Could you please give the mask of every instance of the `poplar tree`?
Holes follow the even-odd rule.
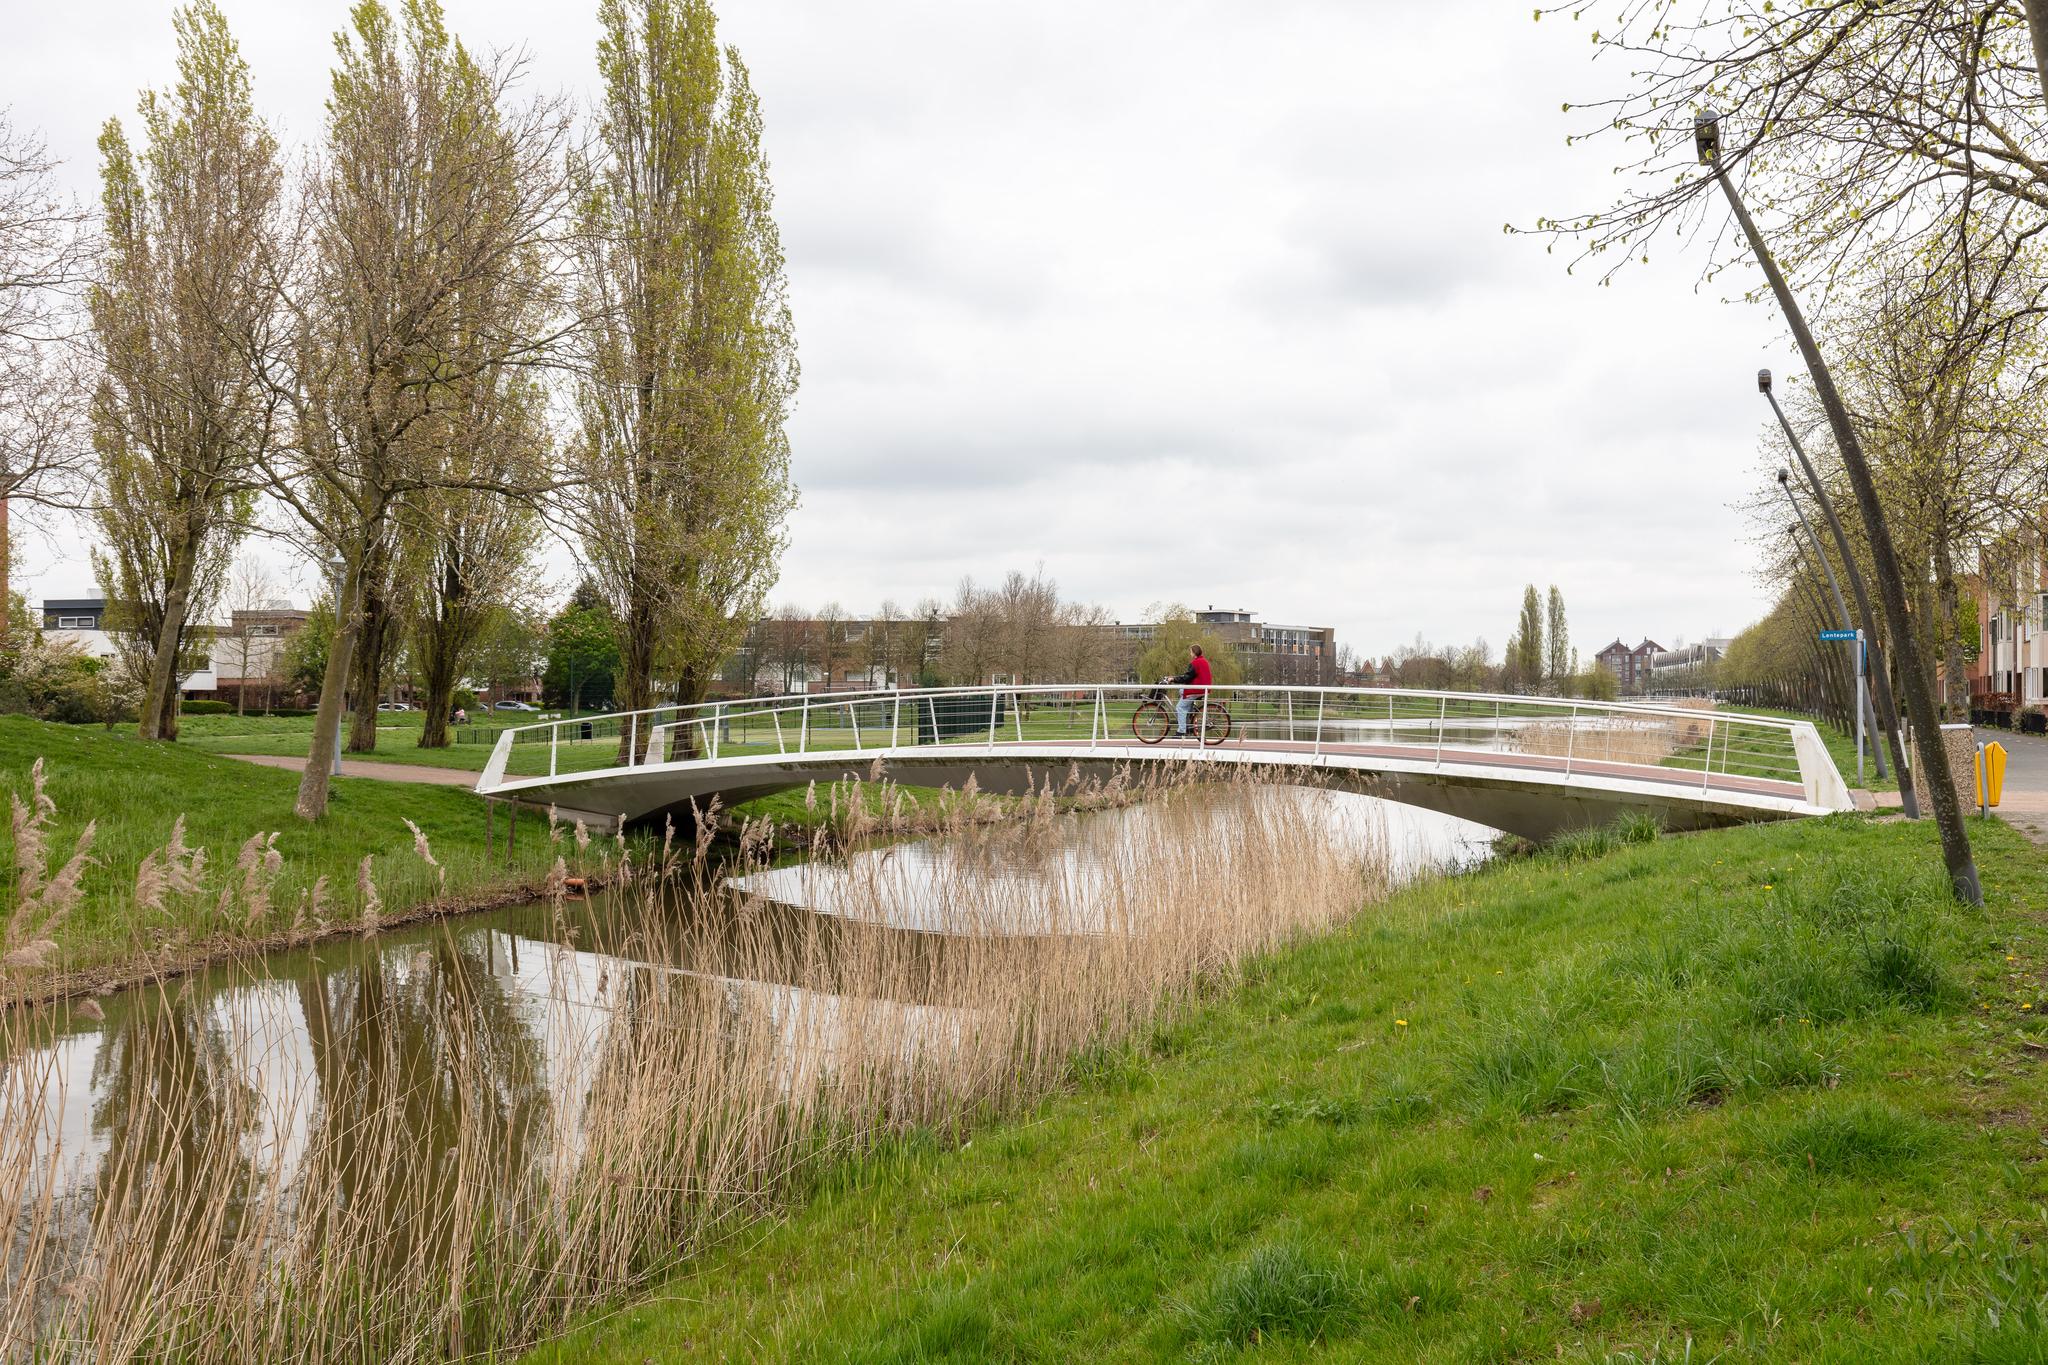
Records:
[[[611,609],[620,650],[619,704],[627,710],[651,706],[659,671],[678,704],[698,700],[721,659],[740,643],[773,581],[795,495],[789,477],[785,422],[798,382],[795,344],[757,101],[737,50],[717,44],[714,15],[706,0],[603,0],[598,58],[603,87],[597,155],[579,167],[578,283],[584,320],[577,396],[580,430],[569,457],[575,478],[566,501],[593,581]]]
[[[1535,689],[1543,678],[1545,659],[1543,606],[1534,585],[1526,585],[1516,631],[1508,652],[1507,665],[1521,687],[1526,690]]]
[[[309,177],[306,213],[311,239],[291,291],[293,336],[285,359],[295,432],[289,456],[273,469],[268,490],[297,516],[308,551],[338,561],[341,592],[297,814],[317,820],[327,808],[328,774],[351,677],[357,677],[359,709],[376,704],[356,670],[358,648],[379,617],[374,605],[406,500],[432,488],[467,487],[514,496],[538,496],[539,484],[478,475],[450,454],[459,438],[446,419],[473,404],[475,385],[544,356],[553,339],[545,323],[556,302],[547,256],[562,216],[564,120],[551,102],[508,103],[520,66],[506,59],[479,60],[448,33],[438,0],[403,0],[398,18],[378,0],[360,0],[337,44],[323,155]]]
[[[108,548],[93,557],[107,597],[146,647],[140,730],[143,739],[176,738],[181,661],[192,620],[217,597],[271,440],[278,406],[247,361],[266,344],[277,313],[270,282],[281,181],[275,140],[254,112],[248,68],[213,0],[198,0],[175,13],[178,81],[169,91],[144,93],[138,107],[146,142],[138,155],[116,119],[101,134],[105,246],[89,300],[101,374],[91,405],[92,440],[99,459],[101,497],[95,512]]]
[[[1549,587],[1546,608],[1545,661],[1545,674],[1550,682],[1561,686],[1574,672],[1564,600],[1559,588],[1554,584]]]

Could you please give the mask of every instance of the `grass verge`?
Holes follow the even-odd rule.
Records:
[[[914,1130],[867,1159],[820,1171],[800,1208],[766,1234],[703,1256],[651,1301],[603,1316],[533,1358],[559,1365],[675,1356],[882,1361],[1207,1358],[1412,1360],[2037,1359],[2048,1353],[2048,1214],[2048,1030],[2037,1017],[2048,1004],[2048,862],[2007,828],[1972,825],[1991,904],[1979,914],[1947,900],[1931,827],[1836,817],[1681,838],[1588,842],[1403,892],[1350,930],[1264,960],[1241,989],[1136,1043],[1082,1061],[1067,1092],[1016,1121],[980,1128],[963,1147]]]
[[[70,859],[88,822],[95,826],[73,906],[46,930],[55,948],[40,965],[0,973],[7,994],[124,980],[278,937],[360,922],[367,902],[361,884],[364,858],[386,920],[441,901],[461,906],[535,888],[556,854],[532,813],[515,862],[506,863],[504,812],[497,819],[497,857],[486,862],[483,806],[463,789],[346,778],[334,781],[328,816],[310,825],[292,814],[300,776],[198,751],[187,744],[145,744],[124,733],[0,716],[0,789],[32,806],[32,768],[41,758],[54,815],[41,836],[52,872]],[[153,905],[138,881],[143,862],[164,849],[182,816],[184,845],[207,852],[185,889],[164,888]],[[20,926],[26,891],[18,827],[0,851],[0,874]],[[272,833],[276,862],[257,854],[255,879],[239,854],[252,836]],[[438,867],[423,860],[408,820],[416,825]]]

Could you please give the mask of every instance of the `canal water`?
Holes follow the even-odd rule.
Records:
[[[880,936],[894,937],[942,983],[946,954],[967,937],[1003,936],[1024,942],[1124,932],[1101,907],[1117,859],[1160,814],[1144,805],[1054,821],[1043,839],[991,839],[972,833],[895,844],[726,878],[726,894],[677,915],[723,906],[745,934],[708,922],[646,933],[605,896],[515,907],[276,953],[99,999],[103,1020],[60,1009],[5,1057],[0,1163],[28,1147],[61,1154],[43,1173],[57,1209],[48,1233],[58,1242],[89,1237],[93,1190],[137,1150],[166,1173],[229,1130],[240,1161],[280,1185],[292,1180],[315,1130],[346,1106],[372,1104],[363,1077],[408,1086],[409,1119],[426,1145],[458,1127],[459,1087],[435,1081],[485,1061],[507,1171],[575,1149],[558,1129],[601,1062],[605,1019],[634,975],[653,969],[689,977],[770,1019],[806,1016],[805,1046],[819,1048],[818,1011],[846,1010],[848,1028],[874,1028],[877,1008],[907,1049],[944,1048],[958,1019],[945,993],[900,988],[901,1000],[853,1000],[832,965]],[[1373,840],[1399,879],[1483,859],[1492,831],[1458,820],[1357,795],[1282,788],[1259,798],[1284,801],[1290,818],[1326,826],[1333,836]],[[792,1071],[829,1065],[829,1056],[795,1056]],[[178,1132],[158,1132],[157,1113],[179,1113]],[[18,1233],[8,1239],[8,1269],[22,1253]]]

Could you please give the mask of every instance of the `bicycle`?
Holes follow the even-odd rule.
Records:
[[[1142,743],[1155,746],[1176,731],[1178,722],[1174,707],[1167,702],[1164,687],[1150,691],[1134,712],[1131,724],[1134,735]],[[1198,698],[1190,714],[1203,744],[1213,747],[1222,743],[1230,735],[1232,723],[1228,708],[1212,695],[1205,702]]]

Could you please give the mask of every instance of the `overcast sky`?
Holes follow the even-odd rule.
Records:
[[[801,498],[775,599],[864,611],[1041,565],[1067,592],[1132,619],[1155,601],[1245,608],[1275,622],[1337,626],[1340,640],[1377,655],[1414,636],[1503,644],[1525,582],[1560,585],[1586,656],[1610,639],[1732,633],[1764,610],[1738,501],[1758,485],[1756,367],[1797,368],[1774,313],[1695,287],[1700,252],[1670,253],[1604,289],[1504,226],[1607,201],[1615,146],[1566,146],[1563,104],[1611,92],[1626,73],[1594,62],[1586,26],[1530,19],[1529,0],[1264,0],[1087,0],[720,0],[721,37],[740,46],[762,98],[804,374],[790,438]],[[16,124],[41,128],[81,198],[97,197],[97,126],[172,77],[171,4],[158,0],[14,6],[0,80]],[[253,68],[259,105],[294,147],[317,138],[340,1],[220,0]],[[446,0],[452,28],[474,48],[525,47],[535,88],[592,97],[595,0]],[[22,547],[15,585],[34,599],[95,592],[76,531]],[[574,564],[558,551],[547,572],[566,584]]]

